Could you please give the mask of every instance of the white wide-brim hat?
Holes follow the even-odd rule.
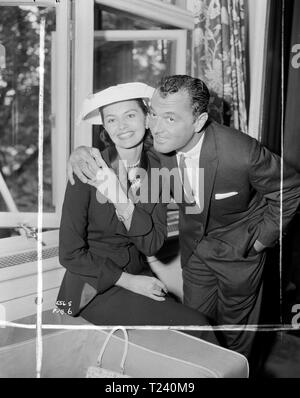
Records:
[[[99,125],[103,124],[99,108],[108,105],[118,102],[128,100],[140,98],[144,100],[150,100],[155,90],[153,87],[146,85],[148,84],[133,82],[135,83],[131,83],[119,84],[90,95],[84,100],[81,113],[79,117],[78,123],[85,121],[90,123]]]

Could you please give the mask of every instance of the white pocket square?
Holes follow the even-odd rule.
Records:
[[[234,196],[238,194],[238,192],[230,192],[226,193],[223,193],[215,194],[215,199],[218,200],[224,199],[227,198]]]

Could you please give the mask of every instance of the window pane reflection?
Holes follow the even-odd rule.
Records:
[[[140,81],[155,86],[158,81],[163,75],[175,73],[175,62],[172,62],[175,52],[175,44],[169,40],[154,40],[144,41],[140,40],[134,41],[121,41],[123,42],[114,41],[106,42],[99,39],[95,41],[95,49],[94,58],[95,62],[94,71],[94,90],[96,91],[115,84],[133,81]]]

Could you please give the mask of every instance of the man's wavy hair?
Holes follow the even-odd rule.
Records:
[[[163,98],[167,97],[169,94],[173,94],[182,91],[186,91],[188,94],[191,101],[193,112],[194,120],[203,113],[208,111],[208,106],[210,98],[210,94],[208,89],[205,83],[200,79],[196,78],[186,75],[174,75],[172,76],[167,76],[162,78],[158,84],[157,89]]]
[[[104,142],[105,146],[113,146],[115,145],[111,139],[110,139],[109,135],[105,129],[103,123],[102,128],[100,134],[100,138],[102,142]],[[151,133],[149,129],[145,129],[144,143],[144,147],[146,150],[150,149],[153,145],[153,141]],[[145,116],[147,116],[149,112],[149,105],[147,101],[140,98],[135,98],[137,99],[134,99],[143,112]],[[103,111],[103,107],[102,106],[99,110],[102,120],[104,121]]]

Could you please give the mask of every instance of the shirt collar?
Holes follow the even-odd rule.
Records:
[[[196,145],[192,148],[189,151],[185,152],[178,151],[177,154],[179,156],[184,155],[185,158],[199,158],[202,145],[205,133],[205,132],[201,135],[200,139]]]

